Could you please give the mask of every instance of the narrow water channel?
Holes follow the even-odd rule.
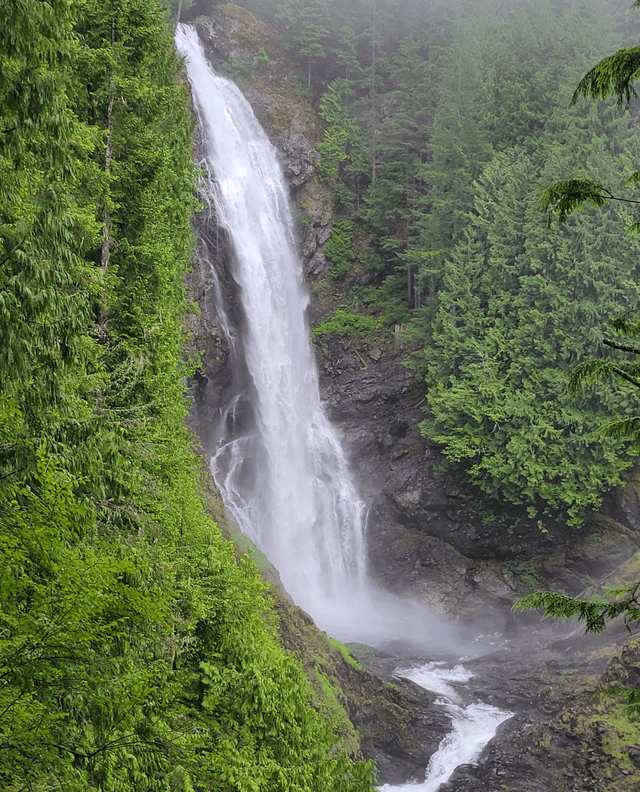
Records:
[[[439,662],[430,662],[410,669],[398,669],[395,675],[409,679],[424,688],[437,694],[436,705],[444,708],[451,719],[452,731],[444,738],[425,771],[425,778],[422,783],[393,786],[387,785],[380,787],[380,792],[436,792],[440,786],[448,780],[460,764],[473,763],[480,755],[484,747],[494,736],[499,725],[511,717],[512,713],[479,701],[464,705],[461,695],[465,685],[473,676],[462,664],[453,666]]]

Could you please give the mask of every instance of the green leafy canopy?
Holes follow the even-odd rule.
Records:
[[[186,425],[185,378],[192,369],[184,350],[187,303],[183,280],[195,247],[190,219],[197,202],[189,97],[162,10],[153,0],[56,1],[8,0],[0,8],[0,476],[0,788],[13,791],[66,789],[70,792],[199,792],[225,788],[249,792],[371,792],[372,767],[350,755],[313,702],[313,693],[299,663],[281,648],[263,582],[251,562],[238,564],[233,549],[204,511],[199,465]]]

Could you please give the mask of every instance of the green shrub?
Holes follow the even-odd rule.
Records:
[[[324,247],[324,252],[327,258],[331,261],[330,276],[334,280],[349,272],[350,263],[354,256],[351,246],[351,241],[353,229],[353,222],[345,218],[337,218],[334,223],[331,236]]]
[[[362,315],[342,309],[338,309],[331,318],[318,324],[312,331],[312,336],[315,338],[332,333],[340,336],[363,337],[367,337],[376,330],[376,320],[372,317]]]

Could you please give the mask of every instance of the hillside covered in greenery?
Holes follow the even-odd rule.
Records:
[[[183,316],[189,310],[182,281],[195,245],[190,225],[197,175],[191,161],[192,131],[187,94],[162,10],[151,0],[9,0],[0,6],[0,633],[0,787],[8,792],[62,789],[119,792],[219,790],[370,790],[371,766],[348,755],[318,706],[302,666],[279,645],[276,620],[254,564],[237,562],[235,552],[203,509],[199,466],[186,425],[185,378],[193,367],[184,358]]]
[[[281,647],[271,600],[253,563],[241,561],[202,506],[200,464],[186,425],[185,381],[198,362],[185,359],[184,317],[189,310],[183,282],[195,245],[190,219],[197,206],[188,91],[181,77],[164,11],[152,0],[5,0],[0,8],[0,788],[13,792],[60,789],[117,792],[236,790],[244,792],[358,792],[372,789],[372,768],[336,733],[335,708],[328,718],[299,663]],[[325,250],[333,277],[351,296],[314,334],[399,332],[412,352],[409,363],[427,384],[422,433],[439,443],[449,464],[465,481],[543,521],[549,514],[579,525],[635,458],[627,443],[597,431],[608,420],[636,414],[633,389],[593,389],[577,397],[566,390],[569,373],[585,358],[609,354],[602,342],[608,319],[638,305],[638,239],[624,233],[636,216],[619,202],[548,229],[539,201],[545,187],[559,179],[588,174],[624,197],[637,195],[622,183],[640,160],[636,113],[584,103],[568,108],[575,82],[598,57],[636,40],[626,0],[467,0],[419,3],[410,0],[246,0],[247,9],[274,22],[299,62],[298,87],[313,99],[326,126],[318,176],[335,186],[336,223]]]
[[[422,433],[439,443],[450,466],[463,479],[504,503],[516,504],[531,519],[556,518],[577,526],[600,504],[603,493],[618,482],[635,457],[624,440],[603,437],[598,428],[612,419],[635,414],[634,388],[622,385],[613,395],[604,385],[577,396],[566,391],[569,373],[584,358],[609,354],[603,342],[610,320],[639,304],[638,239],[625,233],[636,217],[627,204],[611,201],[604,211],[573,215],[565,225],[549,227],[539,201],[545,188],[562,178],[588,176],[623,198],[637,198],[637,189],[623,185],[640,160],[635,104],[627,114],[615,107],[582,101],[568,107],[578,80],[598,58],[637,41],[638,13],[626,0],[482,0],[418,3],[408,0],[247,0],[246,6],[281,28],[300,64],[300,84],[308,89],[326,123],[320,176],[334,182],[338,220],[326,249],[333,278],[343,280],[352,300],[320,333],[352,326],[359,311],[378,319],[378,327],[400,330],[412,350],[409,362],[427,384]],[[355,261],[358,278],[348,272]]]

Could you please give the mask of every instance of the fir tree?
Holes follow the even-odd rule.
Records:
[[[627,357],[640,352],[634,340],[640,332],[639,324],[626,314],[614,320],[614,328],[623,338],[603,340],[611,349],[626,353],[622,359],[618,356],[603,360],[599,357],[584,361],[572,371],[571,390],[576,395],[585,385],[606,382],[613,375],[621,380],[626,389],[620,389],[614,394],[605,390],[605,398],[613,399],[618,417],[601,427],[601,435],[608,438],[632,437],[637,452],[638,438],[637,399],[633,398],[634,391],[639,385],[637,359]],[[543,608],[545,614],[559,619],[576,617],[585,622],[586,632],[601,633],[609,620],[623,616],[628,626],[640,621],[640,610],[637,597],[640,583],[626,587],[605,589],[605,595],[584,600],[569,597],[548,591],[531,594],[515,604],[514,610]],[[634,84],[640,77],[640,47],[622,49],[598,62],[580,81],[573,96],[572,105],[581,97],[602,100],[612,97],[616,99],[619,108],[630,104],[637,96]],[[611,202],[621,201],[632,207],[638,201],[622,194],[612,181],[587,168],[588,176],[561,180],[546,190],[542,198],[542,205],[548,212],[557,214],[561,223],[568,223],[574,210],[588,202],[601,209]],[[617,305],[618,313],[622,304],[635,304],[631,282],[620,281],[621,293]],[[629,690],[627,694],[627,703],[634,715],[638,709],[638,690]],[[628,179],[627,185],[635,185],[639,181],[636,170]],[[629,228],[636,234],[640,228],[636,219]],[[636,0],[632,7],[640,8],[640,2]],[[632,244],[633,236],[626,241]]]
[[[486,491],[528,506],[533,517],[538,508],[566,511],[571,523],[580,523],[589,508],[596,507],[607,484],[615,484],[632,459],[623,441],[600,440],[598,426],[614,414],[615,404],[606,396],[596,407],[585,398],[578,404],[565,387],[570,370],[587,350],[603,343],[599,326],[618,303],[624,290],[636,289],[637,252],[621,235],[629,213],[609,210],[596,234],[585,216],[549,239],[537,206],[536,183],[558,168],[575,168],[574,154],[613,178],[619,162],[586,140],[581,146],[575,138],[570,162],[561,162],[558,152],[547,154],[547,161],[515,150],[494,157],[475,186],[475,206],[462,239],[447,262],[431,342],[424,353],[429,387],[423,432],[442,443],[446,457],[463,467],[470,479]],[[633,129],[623,126],[629,162],[639,150]],[[599,123],[594,112],[591,129]]]

